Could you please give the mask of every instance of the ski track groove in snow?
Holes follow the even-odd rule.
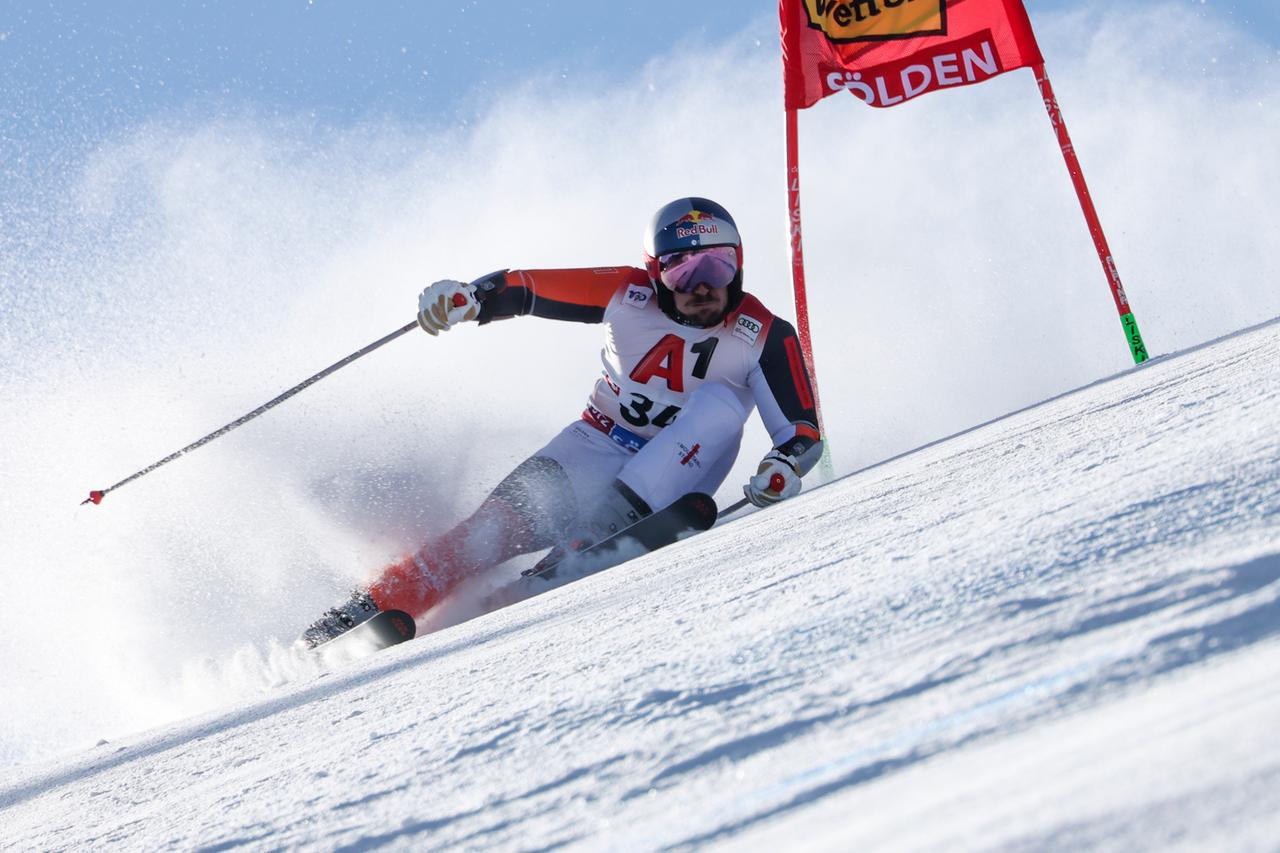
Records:
[[[1280,709],[1280,324],[1273,322],[1144,366],[909,453],[657,553],[468,623],[274,690],[257,700],[72,756],[0,774],[0,848],[335,849],[686,849],[694,846],[937,849],[1272,847],[1280,826],[1280,746],[1272,734]]]

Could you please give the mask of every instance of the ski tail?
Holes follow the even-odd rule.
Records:
[[[394,609],[380,612],[341,635],[313,647],[310,651],[330,662],[339,662],[358,658],[389,647],[413,639],[416,633],[415,619],[408,613]]]

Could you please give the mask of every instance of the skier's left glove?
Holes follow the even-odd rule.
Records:
[[[443,331],[448,331],[453,324],[476,319],[480,308],[473,285],[453,280],[440,280],[427,287],[422,293],[419,299],[418,321],[423,330],[434,336]]]
[[[765,507],[780,502],[799,493],[801,486],[801,477],[798,471],[797,461],[792,457],[777,450],[768,453],[761,462],[756,475],[750,478],[744,489],[745,496],[754,506]]]

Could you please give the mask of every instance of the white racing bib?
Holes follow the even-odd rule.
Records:
[[[642,443],[676,420],[692,392],[706,382],[719,382],[732,390],[748,414],[755,407],[746,377],[758,361],[772,315],[751,296],[726,321],[707,329],[684,326],[671,320],[661,309],[651,288],[632,284],[621,290],[605,310],[606,344],[601,353],[603,373],[592,392],[585,418],[603,431],[638,437]]]

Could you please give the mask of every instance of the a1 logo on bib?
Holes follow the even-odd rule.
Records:
[[[626,304],[636,308],[644,308],[652,297],[653,293],[650,288],[633,285],[629,285],[622,301]]]
[[[754,345],[763,327],[760,322],[746,315],[740,315],[735,323],[732,336],[742,339],[749,345]]]

